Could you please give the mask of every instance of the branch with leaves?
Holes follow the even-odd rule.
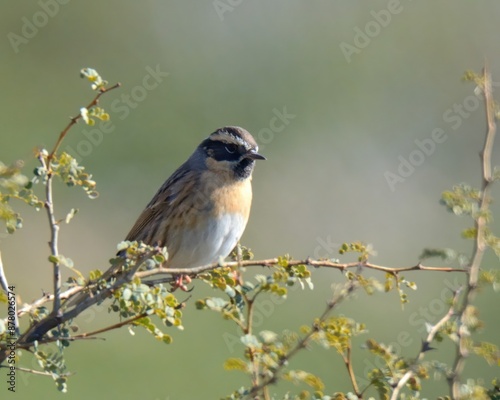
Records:
[[[401,392],[410,379],[411,379],[418,374],[418,369],[426,353],[432,349],[431,344],[440,332],[450,320],[455,315],[458,297],[460,293],[460,289],[454,292],[451,306],[446,314],[434,325],[428,327],[428,334],[426,338],[422,343],[421,349],[415,359],[415,361],[397,383],[392,393],[390,400],[398,400]]]
[[[459,398],[461,391],[461,376],[465,363],[466,358],[470,351],[470,339],[471,327],[468,321],[475,308],[472,304],[477,292],[480,274],[480,269],[485,252],[490,247],[498,254],[500,254],[500,240],[491,234],[488,224],[491,220],[491,213],[489,208],[491,203],[491,187],[495,179],[492,164],[492,156],[494,140],[496,133],[496,115],[498,115],[498,108],[493,98],[492,91],[492,80],[488,66],[486,66],[481,76],[469,73],[466,77],[476,83],[484,98],[487,126],[484,145],[480,154],[482,175],[481,188],[477,193],[476,202],[477,207],[469,213],[475,222],[475,227],[471,230],[474,240],[474,247],[472,253],[471,262],[467,272],[467,280],[464,297],[457,313],[459,326],[456,332],[459,338],[456,350],[456,355],[453,367],[448,380],[450,384],[450,395],[454,398]]]
[[[382,398],[396,399],[408,392],[420,392],[422,379],[427,379],[431,369],[445,371],[453,399],[459,399],[463,369],[468,353],[473,352],[490,361],[500,359],[498,348],[493,344],[472,342],[471,335],[479,324],[472,303],[480,283],[499,284],[500,274],[480,270],[484,253],[488,247],[500,254],[500,239],[494,236],[489,226],[490,217],[491,186],[500,176],[492,167],[491,162],[497,108],[491,95],[491,79],[487,70],[480,76],[469,72],[467,78],[474,81],[485,99],[488,129],[481,157],[483,175],[481,191],[462,184],[443,194],[442,203],[454,214],[471,216],[475,225],[463,232],[463,236],[474,240],[475,244],[470,262],[448,249],[425,249],[417,264],[395,268],[371,263],[371,247],[360,242],[345,243],[339,247],[339,256],[354,254],[358,260],[351,262],[341,262],[337,259],[295,259],[287,255],[263,260],[254,260],[250,250],[240,246],[232,256],[232,260],[189,269],[164,268],[168,255],[167,249],[148,246],[137,242],[123,242],[118,245],[119,255],[110,260],[110,266],[92,271],[87,278],[60,251],[58,243],[62,220],[68,223],[78,210],[72,209],[63,220],[57,218],[53,191],[54,177],[69,186],[81,186],[90,199],[97,197],[96,184],[85,170],[70,154],[57,152],[72,126],[82,121],[90,125],[95,123],[95,119],[106,120],[110,117],[99,105],[100,97],[121,85],[111,86],[94,70],[88,68],[81,71],[82,76],[88,79],[97,93],[87,107],[81,108],[59,135],[52,151],[40,149],[36,155],[40,164],[31,180],[20,173],[23,165],[20,161],[8,167],[0,163],[0,220],[5,221],[8,233],[13,233],[22,226],[22,219],[9,204],[16,199],[46,212],[50,231],[49,260],[52,264],[53,293],[46,293],[33,303],[20,305],[17,311],[15,325],[19,327],[18,318],[29,318],[29,325],[17,338],[16,349],[33,352],[42,370],[17,367],[18,371],[52,376],[59,390],[66,391],[69,374],[66,370],[63,349],[75,341],[99,338],[102,333],[127,326],[131,330],[137,327],[144,328],[157,339],[168,344],[173,340],[167,329],[176,328],[182,330],[182,311],[187,300],[179,301],[168,286],[179,275],[186,275],[219,291],[221,295],[195,300],[196,309],[215,311],[236,325],[241,333],[242,358],[229,358],[224,365],[227,370],[239,370],[248,375],[250,385],[236,390],[227,399],[270,399],[276,397],[270,392],[274,385],[286,381],[312,388],[314,393],[303,390],[293,399],[312,397],[321,400],[363,398],[373,390]],[[375,339],[367,339],[365,348],[373,355],[382,359],[387,368],[374,368],[367,377],[369,382],[363,387],[355,372],[353,338],[367,332],[365,325],[345,316],[334,315],[339,305],[360,289],[370,295],[380,292],[396,291],[402,304],[408,302],[406,289],[417,290],[415,283],[406,279],[405,273],[455,273],[466,278],[463,293],[455,292],[449,310],[437,324],[428,326],[428,333],[416,358],[406,359]],[[264,298],[285,300],[290,287],[297,285],[314,290],[313,272],[318,269],[334,269],[341,272],[346,281],[338,286],[323,313],[297,332],[290,330],[279,333],[255,329],[255,308]],[[312,373],[292,367],[297,354],[312,347],[313,342],[326,349],[333,349],[341,358],[353,392],[325,394],[325,384]],[[119,321],[90,332],[76,332],[73,322],[84,310],[94,306],[101,306],[106,300],[110,311],[119,315]],[[453,366],[448,368],[424,359],[432,343],[441,341],[444,337],[457,338],[457,354]],[[6,332],[0,319],[0,366],[8,356]],[[458,260],[458,267],[423,265],[426,259],[439,257],[447,263]],[[4,292],[8,291],[7,275],[0,256],[0,282]],[[62,268],[67,268],[75,275],[63,283],[61,276]],[[250,268],[260,268],[259,272],[250,279],[242,272]],[[43,186],[42,201],[35,193],[37,183]],[[368,271],[384,275],[382,280],[364,274]],[[6,297],[0,291],[0,302]],[[52,302],[52,311],[46,308]]]

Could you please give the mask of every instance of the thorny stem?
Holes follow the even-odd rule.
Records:
[[[483,71],[483,90],[485,102],[485,107],[487,123],[487,130],[484,145],[480,154],[482,174],[482,181],[478,215],[475,221],[476,234],[470,267],[467,272],[468,281],[465,290],[464,299],[457,313],[459,318],[458,337],[459,338],[451,376],[449,378],[450,392],[452,399],[458,399],[460,395],[460,377],[465,365],[465,360],[468,355],[467,343],[468,335],[467,328],[465,319],[468,308],[473,301],[476,294],[480,267],[487,245],[485,238],[485,230],[487,222],[487,215],[491,200],[490,196],[492,177],[491,158],[496,131],[495,110],[495,105],[492,93],[492,84],[490,71],[487,62]]]

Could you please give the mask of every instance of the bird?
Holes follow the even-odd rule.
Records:
[[[258,152],[258,146],[252,135],[246,130],[237,126],[226,126],[216,130],[200,143],[190,157],[165,181],[139,216],[126,237],[125,241],[140,241],[151,246],[166,246],[168,253],[168,259],[165,264],[164,268],[191,268],[210,264],[228,256],[240,239],[248,222],[252,200],[252,174],[256,160],[267,159]]]
[[[259,154],[257,142],[247,130],[237,126],[226,126],[216,130],[200,143],[188,159],[164,182],[139,216],[124,240],[142,242],[147,245],[166,247],[169,256],[162,266],[166,268],[183,268],[187,269],[215,263],[228,256],[240,239],[248,222],[252,200],[252,175],[256,160],[267,160],[264,156]],[[41,324],[26,334],[27,342],[40,339],[47,331],[60,324],[59,316],[50,316]],[[62,308],[75,307],[93,294],[85,289],[69,299],[63,304]],[[98,280],[107,280],[120,273],[115,267],[111,267]],[[174,287],[187,290],[181,279],[177,278]],[[117,256],[127,257],[120,251]]]
[[[267,159],[258,152],[258,144],[248,131],[238,126],[225,126],[216,130],[200,143],[188,159],[164,182],[139,216],[127,235],[124,241],[138,241],[150,246],[167,247],[168,257],[163,268],[183,268],[187,269],[211,264],[226,258],[238,243],[246,227],[249,218],[252,200],[252,177],[255,161]],[[186,290],[183,280],[187,277],[181,276],[176,281],[176,287]],[[101,277],[107,280],[115,271],[109,270]]]

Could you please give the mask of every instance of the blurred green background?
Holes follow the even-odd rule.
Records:
[[[112,131],[104,132],[79,124],[71,131],[63,147],[69,146],[98,182],[99,198],[90,202],[82,191],[56,187],[56,210],[61,217],[73,206],[81,210],[71,224],[62,228],[60,250],[84,272],[105,266],[134,220],[162,182],[210,132],[223,125],[241,125],[253,133],[268,161],[258,164],[254,177],[254,206],[243,241],[259,259],[289,253],[296,257],[336,257],[340,242],[362,240],[372,244],[379,254],[372,261],[392,267],[414,265],[424,247],[449,247],[467,253],[472,246],[459,235],[470,222],[451,215],[438,203],[441,192],[460,182],[480,184],[479,156],[485,132],[484,111],[473,95],[473,85],[460,82],[465,69],[480,71],[487,57],[495,81],[500,82],[500,3],[496,1],[302,1],[228,0],[206,1],[67,1],[45,0],[2,3],[0,35],[1,129],[0,160],[7,163],[24,158],[28,171],[35,165],[31,151],[38,146],[52,147],[60,130],[93,96],[88,83],[77,76],[82,67],[96,68],[110,83],[121,82],[123,87],[104,97],[101,104],[111,113]],[[194,310],[194,299],[213,294],[198,281],[185,313],[185,332],[173,331],[174,343],[167,347],[140,331],[133,337],[124,329],[103,335],[107,340],[75,342],[67,351],[68,368],[77,373],[69,379],[69,394],[59,394],[49,378],[18,375],[17,399],[45,396],[70,399],[107,398],[166,400],[219,398],[248,383],[242,373],[223,371],[224,359],[242,355],[235,328],[216,314]],[[460,275],[409,273],[406,278],[416,281],[420,290],[410,293],[410,303],[402,310],[395,294],[360,295],[337,310],[368,325],[370,333],[355,340],[354,367],[360,377],[374,366],[372,357],[361,346],[368,337],[394,344],[405,357],[415,356],[424,333],[424,321],[435,322],[444,314],[447,288],[461,285]],[[47,248],[48,232],[45,215],[19,206],[25,219],[24,228],[13,236],[2,236],[0,244],[7,273],[23,301],[32,301],[51,288]],[[291,290],[287,303],[273,306],[257,328],[279,331],[307,324],[323,310],[333,283],[344,281],[340,272],[314,271],[315,291]],[[329,393],[351,389],[346,372],[335,352],[315,349],[294,359],[292,366],[316,372],[325,382]],[[498,343],[498,297],[488,289],[476,299],[487,329],[477,339]],[[499,370],[471,356],[463,376],[490,381]],[[117,321],[103,308],[90,311],[78,321],[84,331]],[[430,381],[422,394],[430,398],[447,394],[446,381]],[[397,174],[403,159],[416,165],[390,186],[387,173]],[[446,345],[428,356],[450,362],[454,347]],[[498,268],[498,259],[488,253],[484,266]],[[279,394],[300,389],[282,384],[274,389]],[[430,142],[434,130],[441,129],[440,143]],[[422,153],[417,143],[427,143],[427,154]],[[156,79],[144,78],[157,70]],[[29,357],[22,364],[30,368]]]

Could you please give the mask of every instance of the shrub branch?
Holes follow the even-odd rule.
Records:
[[[465,359],[468,355],[467,342],[469,335],[467,331],[467,325],[465,320],[467,308],[471,305],[476,295],[480,268],[481,264],[487,245],[485,238],[485,231],[487,223],[487,216],[491,200],[492,166],[491,155],[492,155],[494,139],[496,134],[495,103],[492,94],[492,83],[491,76],[487,62],[483,71],[482,89],[485,102],[485,108],[487,124],[487,128],[484,145],[480,154],[482,174],[482,182],[479,203],[479,211],[475,223],[476,232],[472,256],[472,261],[467,271],[467,283],[465,289],[464,297],[458,311],[458,315],[460,323],[458,329],[458,336],[459,338],[452,370],[452,374],[449,378],[450,392],[452,398],[458,399],[460,395],[460,377],[465,365]]]
[[[422,343],[421,349],[418,354],[413,364],[416,366],[422,361],[425,356],[425,353],[432,349],[430,345],[441,328],[455,315],[455,311],[460,291],[460,289],[453,293],[452,304],[446,314],[434,325],[430,328],[428,334],[426,338]],[[397,383],[396,387],[392,393],[390,400],[396,400],[399,398],[401,390],[402,390],[410,378],[412,378],[415,374],[414,368],[410,367],[409,369]]]
[[[280,373],[293,357],[302,350],[306,348],[309,343],[312,339],[313,335],[317,333],[320,329],[321,324],[325,322],[333,310],[338,307],[340,303],[344,301],[350,294],[359,287],[354,279],[344,284],[343,288],[328,302],[326,307],[321,316],[312,323],[310,331],[298,341],[296,345],[284,356],[280,359],[277,366],[274,370],[272,376],[265,379],[258,385],[252,387],[248,396],[248,398],[254,398],[265,388],[277,382],[279,378]]]

